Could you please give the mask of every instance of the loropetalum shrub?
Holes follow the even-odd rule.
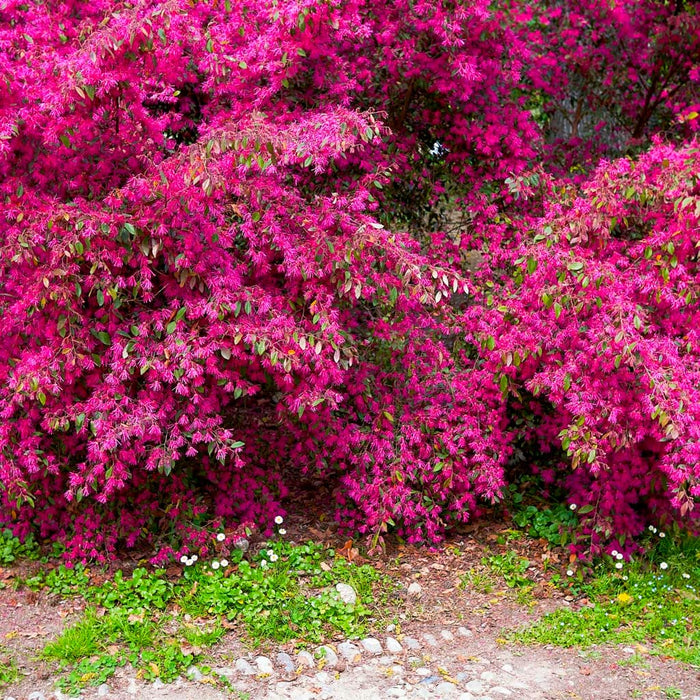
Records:
[[[439,536],[444,508],[463,520],[478,496],[493,496],[500,488],[498,442],[474,449],[483,427],[499,422],[500,402],[463,348],[446,349],[443,336],[456,332],[445,301],[468,288],[453,242],[436,237],[429,251],[410,235],[388,230],[379,220],[392,188],[429,192],[428,149],[439,140],[450,153],[441,160],[470,189],[521,166],[532,153],[529,114],[507,98],[516,75],[517,41],[508,42],[481,0],[447,10],[431,2],[337,3],[313,0],[300,3],[152,1],[129,3],[70,1],[59,4],[4,2],[0,9],[0,188],[4,202],[1,227],[0,472],[4,488],[2,517],[21,533],[36,525],[42,535],[67,539],[69,557],[99,556],[137,543],[147,526],[158,537],[173,530],[197,544],[196,523],[243,520],[263,525],[279,512],[283,465],[339,474],[367,532],[402,518],[410,535]],[[481,383],[491,408],[482,416]]]
[[[500,376],[501,387],[533,416],[528,437],[538,446],[541,457],[536,467],[546,482],[565,486],[570,503],[583,510],[589,547],[594,553],[616,537],[618,550],[636,546],[628,538],[641,535],[651,522],[694,528],[698,514],[694,504],[700,493],[700,354],[698,318],[700,295],[700,182],[700,149],[695,141],[678,148],[656,142],[639,160],[625,158],[603,163],[580,191],[570,189],[547,200],[545,214],[536,221],[518,251],[511,286],[501,286],[489,311],[472,314],[481,325],[489,367]]]
[[[0,4],[0,307],[0,473],[3,518],[20,536],[30,531],[65,541],[70,558],[103,557],[147,539],[167,558],[171,546],[204,547],[209,527],[269,524],[280,511],[287,483],[302,471],[325,477],[335,488],[341,524],[378,537],[391,526],[410,540],[438,541],[449,527],[500,495],[517,441],[538,440],[543,452],[569,451],[545,476],[564,484],[578,502],[595,504],[586,521],[595,547],[615,536],[637,533],[648,518],[688,517],[696,491],[694,394],[696,337],[692,327],[696,206],[691,149],[657,145],[637,163],[625,159],[602,167],[580,193],[534,165],[540,144],[532,112],[531,39],[480,0],[452,3],[417,1],[271,3],[249,0],[39,3],[8,0]],[[466,224],[459,233],[423,230],[424,215],[446,201],[464,211]],[[527,411],[528,391],[537,417],[526,430],[511,419],[515,399]],[[476,272],[468,255],[475,247],[484,258]]]

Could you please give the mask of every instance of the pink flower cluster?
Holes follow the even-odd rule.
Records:
[[[501,496],[510,471],[536,468],[594,509],[585,522],[591,545],[639,534],[648,521],[692,522],[698,489],[698,338],[692,315],[697,305],[698,166],[695,142],[674,146],[656,142],[645,156],[602,163],[591,176],[585,169],[606,153],[641,144],[657,123],[674,125],[666,135],[690,140],[696,124],[698,31],[690,9],[674,14],[662,2],[620,3],[609,11],[587,2],[576,12],[564,11],[565,3],[516,2],[509,14],[495,13],[486,0],[419,0],[262,2],[258,0],[176,0],[25,2],[0,1],[0,446],[1,520],[22,534],[32,529],[66,544],[68,558],[102,558],[147,540],[165,556],[211,543],[206,530],[249,522],[268,529],[291,480],[310,473],[333,485],[341,523],[377,538],[390,528],[412,541],[437,542],[447,529]],[[618,29],[632,48],[626,83],[602,81],[606,129],[579,149],[584,125],[558,133],[546,120],[598,86],[599,73],[620,62],[612,43]],[[640,104],[629,97],[637,76],[654,84],[643,128],[628,127]],[[521,464],[523,444],[536,444],[542,460]]]

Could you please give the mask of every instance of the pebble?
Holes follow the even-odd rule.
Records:
[[[307,651],[300,651],[297,655],[297,660],[300,666],[303,666],[309,668],[315,668],[315,662],[312,655]]]
[[[337,591],[342,602],[350,606],[354,606],[357,601],[357,595],[354,589],[350,585],[343,583],[338,583],[335,587],[336,591]]]
[[[296,669],[293,661],[291,657],[288,653],[284,652],[280,652],[276,655],[275,659],[278,665],[287,673],[294,673]]]
[[[420,645],[419,641],[412,637],[404,637],[403,642],[408,649],[419,649]]]
[[[45,700],[45,696],[42,692],[38,691],[34,691],[28,695],[28,700]]]
[[[357,662],[361,660],[361,650],[354,644],[350,642],[344,642],[339,644],[337,648],[341,656],[349,662]]]
[[[485,671],[480,674],[480,678],[485,681],[488,682],[493,682],[497,680],[497,675],[494,673],[490,671]]]
[[[479,695],[485,692],[485,688],[484,684],[477,680],[472,680],[465,685],[466,690],[472,693]]]
[[[510,664],[505,664],[501,667],[503,671],[507,673],[512,674],[514,673],[514,669],[512,665]]]
[[[407,590],[409,596],[416,597],[420,596],[423,590],[421,585],[416,582],[412,582],[409,586]]]
[[[270,676],[274,674],[274,668],[272,663],[270,659],[264,656],[258,656],[255,660],[259,673],[266,676]]]
[[[387,690],[387,695],[390,697],[399,698],[403,697],[408,693],[405,689],[401,687],[395,686]]]
[[[245,659],[240,659],[236,660],[235,665],[235,670],[244,675],[249,676],[255,675],[256,672],[252,665]]]
[[[317,653],[318,658],[325,661],[324,665],[333,668],[338,664],[338,657],[336,653],[330,646],[325,645],[318,648]]]
[[[466,692],[461,694],[458,698],[458,700],[475,700],[474,696],[470,693]]]
[[[415,672],[417,675],[426,677],[431,675],[432,673],[430,669],[425,667],[420,667],[415,670]]]
[[[105,697],[109,695],[110,689],[109,685],[103,683],[98,687],[97,692],[97,697]],[[161,682],[160,681],[161,688],[165,685]],[[159,678],[155,680],[160,680]],[[155,688],[155,683],[153,685]]]
[[[454,639],[454,635],[451,631],[447,630],[442,630],[440,634],[442,638],[446,641],[453,641]]]
[[[426,685],[431,685],[437,683],[440,679],[440,677],[438,676],[431,675],[421,680],[420,683]]]
[[[198,668],[198,667],[193,665],[188,668],[186,672],[187,677],[191,680],[195,682],[201,681],[204,676]]]
[[[513,694],[513,692],[507,688],[506,688],[502,686],[493,686],[490,690],[490,692],[505,696],[509,696]]]
[[[399,642],[395,638],[391,637],[387,637],[386,642],[386,647],[390,654],[398,654],[402,652],[403,648]]]
[[[429,633],[425,633],[423,636],[424,639],[428,645],[434,647],[438,646],[438,644],[437,640],[434,635],[433,635]]]
[[[451,683],[447,682],[442,682],[435,687],[435,694],[439,696],[449,696],[456,695],[458,691],[455,685]]]
[[[331,682],[331,675],[325,671],[321,671],[316,673],[314,677],[317,681],[323,685],[325,685]]]
[[[376,656],[381,655],[383,651],[381,644],[377,638],[369,637],[362,640],[361,643],[362,646],[367,652]]]
[[[463,637],[471,637],[473,636],[473,632],[467,628],[461,625],[458,629],[458,634]]]

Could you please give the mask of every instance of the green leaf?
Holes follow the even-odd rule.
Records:
[[[168,334],[172,334],[176,329],[177,325],[175,321],[172,321],[166,325],[166,331]]]

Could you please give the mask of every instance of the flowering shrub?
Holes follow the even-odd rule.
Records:
[[[608,499],[619,488],[634,511],[633,493],[663,514],[689,513],[696,490],[692,458],[695,441],[692,306],[695,299],[693,150],[659,145],[636,166],[626,160],[604,166],[578,196],[549,180],[531,104],[533,39],[518,25],[492,13],[484,0],[440,4],[425,0],[262,2],[255,0],[23,3],[0,2],[0,319],[0,480],[3,486],[1,518],[21,536],[36,528],[41,536],[64,540],[68,558],[102,557],[145,536],[161,546],[161,559],[174,553],[161,537],[204,546],[210,528],[252,522],[265,529],[279,512],[287,480],[310,470],[337,485],[338,517],[346,525],[378,537],[391,526],[408,539],[438,541],[446,528],[500,495],[514,446],[532,432],[512,421],[512,396],[525,389],[541,398],[533,431],[543,450],[562,447],[580,468],[566,483],[573,493]],[[608,535],[638,531],[647,512],[620,512]],[[575,321],[585,308],[592,319],[584,331]],[[580,381],[580,397],[560,386]],[[599,342],[614,329],[613,340],[598,354]],[[454,212],[463,212],[458,227],[446,225]],[[529,243],[532,228],[549,242]],[[472,255],[485,260],[475,272]]]

